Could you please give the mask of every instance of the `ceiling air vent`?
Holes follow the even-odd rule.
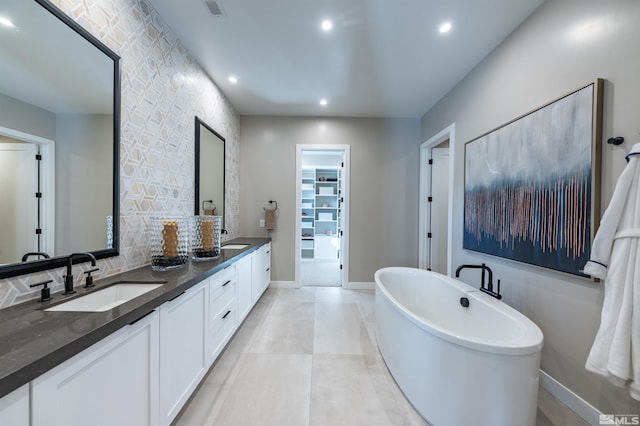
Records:
[[[211,14],[218,18],[226,16],[225,12],[217,1],[212,1],[208,0],[204,2],[206,3],[205,4],[208,8]]]

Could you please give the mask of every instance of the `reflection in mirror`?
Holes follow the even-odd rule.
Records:
[[[224,200],[225,178],[225,139],[196,116],[195,123],[195,215],[211,214],[223,217],[222,227],[224,228]]]
[[[0,13],[10,24],[0,26],[0,156],[0,198],[0,279],[64,265],[62,257],[74,252],[92,252],[99,258],[118,255],[118,156],[119,134],[119,57],[46,0],[2,0]],[[29,252],[45,252],[52,258],[45,260],[38,256],[31,256],[26,263],[21,262],[23,255]]]

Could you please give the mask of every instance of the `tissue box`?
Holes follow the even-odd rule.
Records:
[[[333,214],[329,212],[319,212],[318,215],[318,220],[323,221],[332,221],[333,219]]]
[[[334,188],[330,186],[319,186],[318,189],[318,194],[321,195],[334,195]]]

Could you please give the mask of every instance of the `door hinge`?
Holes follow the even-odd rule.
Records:
[[[429,165],[432,165],[433,163],[433,159],[429,159],[428,162]]]
[[[427,234],[427,238],[432,238],[432,233],[430,232],[428,233]]]
[[[341,167],[344,167],[344,162],[341,162]]]
[[[41,154],[37,154],[36,153],[35,158],[37,161],[41,161],[42,160],[42,156]]]
[[[427,200],[428,202],[432,202],[433,201],[433,197],[431,196],[429,196]]]
[[[340,269],[342,270],[343,269],[343,265],[341,263],[340,265]]]
[[[36,198],[42,198],[42,193],[40,192],[36,192],[35,195]]]
[[[42,233],[42,229],[40,228],[36,228],[35,230],[35,234],[37,235],[41,235]]]
[[[341,229],[340,234],[340,236],[343,236],[343,232]]]

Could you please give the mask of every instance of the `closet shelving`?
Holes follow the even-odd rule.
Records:
[[[301,216],[301,254],[303,259],[337,259],[339,255],[339,235],[341,226],[340,191],[340,168],[310,167],[302,169],[301,196],[302,201]]]

